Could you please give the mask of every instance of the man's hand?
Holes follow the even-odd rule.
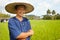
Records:
[[[34,34],[34,32],[31,28],[28,32],[32,35]]]

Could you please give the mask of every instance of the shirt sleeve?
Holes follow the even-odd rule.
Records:
[[[14,37],[13,38],[17,39],[16,38],[21,32],[21,28],[20,31],[17,27],[15,22],[13,22],[15,21],[10,19],[8,23],[9,30],[10,34]]]

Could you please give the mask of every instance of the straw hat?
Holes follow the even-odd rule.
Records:
[[[15,3],[11,3],[5,6],[5,10],[10,13],[15,14],[16,14],[15,11],[15,6],[18,5],[25,5],[26,7],[26,11],[25,9],[26,13],[29,13],[33,11],[34,9],[34,8],[31,4],[19,2],[13,2]]]

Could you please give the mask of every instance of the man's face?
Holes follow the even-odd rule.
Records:
[[[25,12],[25,11],[24,7],[20,6],[22,7],[18,7],[16,10],[17,15],[19,16],[23,16]]]

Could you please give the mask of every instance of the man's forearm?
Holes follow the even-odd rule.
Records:
[[[31,36],[30,32],[23,32],[16,38],[28,38],[26,37]]]
[[[23,32],[16,38],[27,38],[29,36],[33,35],[33,31],[31,30],[27,31],[29,32]]]

